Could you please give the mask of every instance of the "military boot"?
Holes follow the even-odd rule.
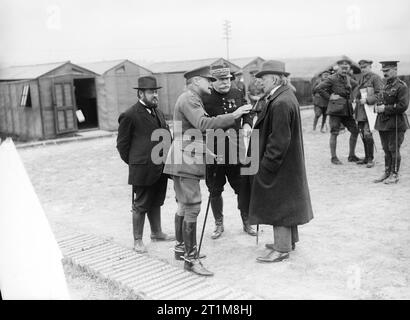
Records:
[[[248,220],[248,213],[243,211],[241,211],[241,216],[243,224],[243,231],[247,233],[252,236],[256,236],[257,235],[256,232],[249,223]]]
[[[383,181],[384,184],[394,184],[398,182],[399,181],[399,177],[398,173],[392,173],[388,178]]]
[[[390,174],[390,167],[386,167],[385,170],[385,171],[382,176],[378,178],[373,181],[375,183],[380,183],[384,181],[388,178],[389,178]]]
[[[197,245],[196,240],[196,232],[197,222],[189,222],[183,221],[183,235],[185,247],[185,251],[184,260],[185,260],[184,267],[185,270],[190,271],[198,275],[203,276],[212,276],[215,274],[205,268],[198,257]]]
[[[174,248],[175,258],[177,260],[182,260],[184,255],[185,249],[183,238],[183,224],[184,216],[180,216],[176,214],[175,215],[175,231],[176,243]]]
[[[363,142],[365,155],[364,159],[360,159],[360,160],[356,162],[356,164],[361,165],[367,164],[368,162],[368,156],[369,158],[368,151],[368,141],[365,139],[363,139]]]
[[[366,166],[367,168],[371,168],[375,166],[374,155],[374,142],[373,138],[368,140],[368,162]]]
[[[215,229],[212,235],[211,236],[212,239],[216,239],[220,237],[224,231],[223,220],[223,199],[221,195],[212,197],[211,198],[210,202],[215,221]]]
[[[145,219],[145,213],[139,212],[137,212],[133,210],[132,217],[133,232],[134,242],[134,248],[132,249],[138,253],[146,253],[147,251],[142,239]]]

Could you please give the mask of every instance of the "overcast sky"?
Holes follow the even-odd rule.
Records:
[[[345,54],[355,59],[370,56],[394,58],[410,54],[410,0],[378,0],[374,1],[352,0],[327,1],[323,0],[304,1],[300,0],[254,0],[220,1],[214,0],[188,1],[88,0],[33,0],[0,0],[0,62],[2,66],[70,60],[76,62],[127,58],[142,63],[162,61],[194,59],[226,56],[226,46],[223,37],[223,23],[225,19],[231,22],[230,58],[257,56],[268,58],[340,55]]]

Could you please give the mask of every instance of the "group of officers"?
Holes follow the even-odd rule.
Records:
[[[266,254],[256,258],[258,262],[278,262],[288,258],[298,239],[298,225],[308,223],[313,217],[305,167],[302,129],[298,102],[295,95],[295,88],[291,85],[283,61],[270,60],[263,63],[260,70],[252,73],[252,79],[247,91],[241,79],[242,73],[232,74],[228,64],[221,63],[185,72],[186,89],[177,99],[173,116],[174,126],[183,127],[181,132],[174,130],[170,149],[166,151],[166,163],[153,163],[151,152],[159,142],[151,141],[151,134],[158,129],[169,130],[165,117],[158,107],[158,86],[154,76],[139,77],[137,90],[138,102],[119,116],[117,148],[122,159],[129,167],[129,183],[132,187],[132,213],[134,248],[138,253],[148,252],[142,240],[146,214],[150,223],[152,241],[176,241],[174,252],[176,260],[184,260],[184,268],[201,276],[213,276],[212,272],[203,266],[202,261],[205,256],[199,252],[197,242],[197,220],[201,207],[200,179],[205,179],[215,223],[212,239],[219,239],[224,231],[223,199],[222,194],[227,180],[235,192],[244,232],[251,236],[257,235],[252,225],[266,224],[273,226],[273,243],[266,243]],[[351,132],[349,160],[374,166],[373,152],[374,144],[365,113],[360,107],[365,104],[375,105],[374,109],[378,114],[375,128],[379,130],[385,156],[385,172],[378,181],[397,182],[400,163],[399,149],[408,126],[405,114],[408,104],[408,89],[404,82],[397,78],[397,61],[382,61],[385,82],[370,71],[371,61],[361,60],[362,77],[357,83],[350,74],[351,64],[349,60],[340,60],[336,74],[322,73],[321,80],[314,88],[316,108],[320,108],[323,115],[329,115],[331,160],[335,164],[342,164],[336,155],[336,143],[341,123]],[[189,162],[175,163],[175,153],[181,151],[194,159],[205,158],[207,151],[187,149],[192,141],[186,141],[183,136],[191,129],[198,129],[203,134],[201,144],[206,145],[206,130],[211,129],[234,129],[237,133],[241,128],[249,137],[253,131],[257,132],[258,155],[251,155],[259,162],[258,173],[247,176],[241,175],[242,163],[229,164],[227,153],[223,162],[217,159],[212,164]],[[161,207],[164,203],[168,181],[172,178],[178,210],[175,214],[175,237],[165,234],[161,228]],[[361,160],[354,154],[359,131],[365,145],[366,157]],[[353,92],[357,92],[355,114],[358,125],[353,117],[352,98]],[[360,90],[352,91],[356,88],[369,88],[366,99],[360,96]],[[239,143],[226,140],[226,149],[230,143]]]
[[[338,61],[336,70],[324,70],[313,87],[315,116],[313,126],[314,131],[320,116],[322,116],[321,132],[325,132],[326,115],[329,115],[331,163],[338,165],[342,164],[336,154],[337,137],[343,125],[350,131],[349,150],[348,161],[371,168],[375,166],[374,157],[374,140],[365,107],[370,106],[370,112],[377,113],[374,129],[379,131],[380,138],[385,157],[385,170],[381,177],[373,181],[377,183],[393,184],[399,182],[399,172],[401,160],[400,147],[404,139],[405,131],[410,127],[406,113],[409,103],[409,92],[406,83],[398,78],[397,73],[398,61],[381,61],[384,80],[372,71],[373,60],[363,59],[358,62],[360,72],[353,72],[353,66],[350,60],[343,59]],[[356,144],[359,133],[363,142],[365,157],[360,160],[355,153]]]

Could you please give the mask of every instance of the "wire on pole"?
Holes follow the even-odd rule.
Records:
[[[226,43],[226,55],[228,61],[229,59],[229,41],[231,38],[231,22],[228,20],[224,20],[223,27],[223,39],[225,39]]]

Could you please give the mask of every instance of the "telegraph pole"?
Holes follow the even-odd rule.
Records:
[[[231,39],[230,34],[231,36],[231,22],[228,20],[224,20],[223,27],[223,33],[224,31],[223,37],[226,41],[226,52],[227,60],[229,60],[229,40]]]

